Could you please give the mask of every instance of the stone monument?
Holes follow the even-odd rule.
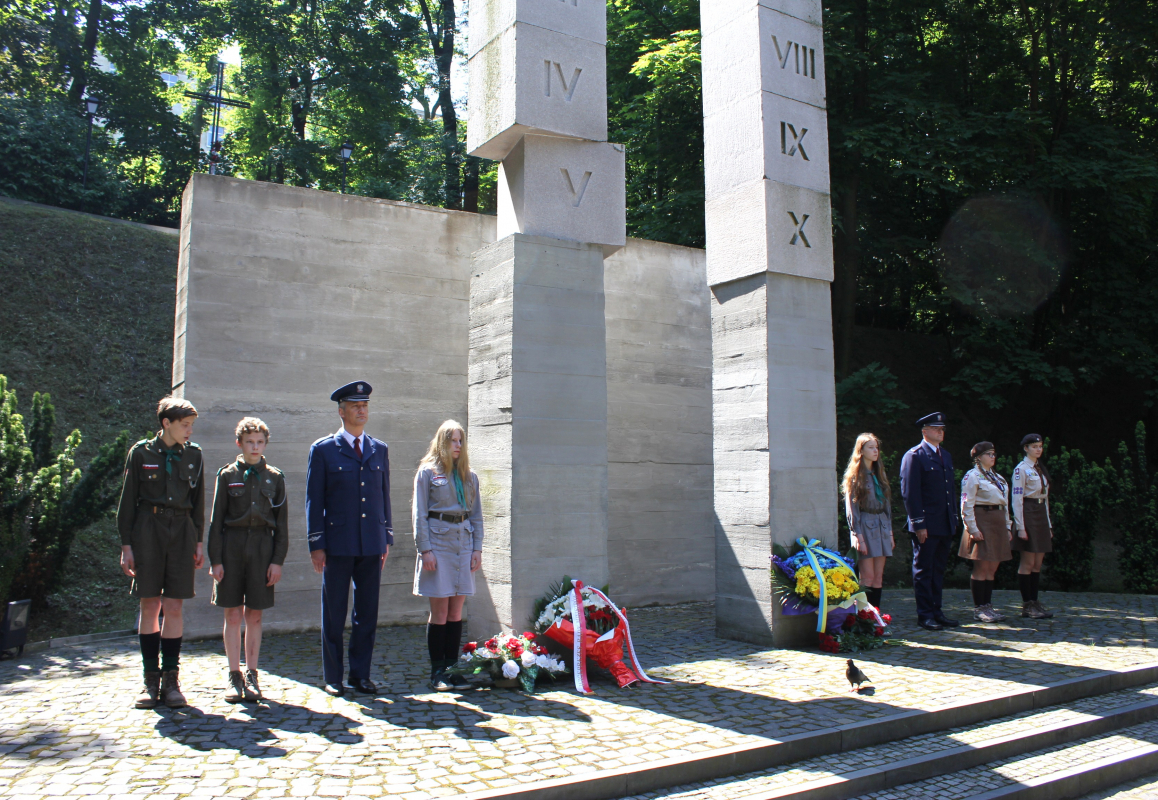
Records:
[[[722,636],[763,644],[792,645],[814,635],[815,617],[784,617],[772,595],[769,571],[772,544],[789,545],[802,535],[836,546],[836,426],[830,294],[833,273],[821,0],[713,0],[701,3],[706,189],[707,276],[712,293],[715,504],[717,519],[717,632]]]
[[[624,147],[606,142],[606,14],[603,0],[474,0],[469,44],[470,106],[468,145],[470,154],[500,161],[498,241],[474,253],[470,295],[468,373],[469,443],[473,465],[480,477],[488,529],[483,556],[484,580],[469,612],[480,634],[527,627],[534,600],[565,573],[600,586],[608,580],[607,537],[608,484],[606,332],[603,259],[626,245]]]

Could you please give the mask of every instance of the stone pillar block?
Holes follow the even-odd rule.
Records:
[[[474,253],[470,299],[469,430],[472,464],[480,477],[487,527],[479,594],[471,603],[471,620],[485,636],[502,629],[520,631],[528,627],[533,602],[566,573],[598,586],[608,582],[607,539],[607,418],[606,331],[602,249],[596,245],[514,234]]]
[[[722,636],[781,646],[813,641],[814,617],[781,617],[779,600],[772,596],[769,558],[774,544],[790,545],[801,537],[816,538],[833,547],[836,541],[836,416],[829,284],[833,274],[821,3],[817,0],[717,0],[701,4],[705,132],[707,275],[713,294],[713,415],[717,560],[717,630]]]
[[[589,40],[517,21],[488,43],[469,60],[470,85],[469,94],[470,119],[467,147],[471,155],[501,161],[525,134],[537,132],[594,141],[607,141],[606,59],[604,46]],[[556,4],[562,0],[539,0]]]
[[[586,40],[602,46],[606,44],[606,6],[603,0],[472,0],[470,11],[470,30],[467,57],[472,57],[495,38],[516,23],[524,23],[548,30]]]
[[[622,144],[583,142],[552,136],[528,135],[521,139],[500,165],[498,192],[498,237],[518,233],[599,244],[608,256],[626,244],[625,188],[625,152]]]
[[[772,594],[769,573],[772,544],[791,545],[799,537],[818,538],[829,546],[835,546],[837,485],[835,468],[836,430],[830,302],[827,282],[767,272],[713,288],[713,396],[717,549],[717,630],[724,637],[782,646],[810,640],[816,619],[783,617]]]

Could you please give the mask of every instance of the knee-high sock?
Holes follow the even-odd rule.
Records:
[[[1030,583],[1031,599],[1037,602],[1039,594],[1040,572],[1034,572],[1030,574]]]
[[[972,597],[975,607],[979,607],[984,605],[984,581],[973,579],[970,580],[970,585]]]
[[[427,634],[427,640],[429,655],[433,669],[441,669],[444,658],[444,646],[447,626],[443,624],[428,623]]]
[[[445,626],[445,635],[443,653],[444,660],[452,663],[458,660],[462,634],[463,624],[462,620],[448,621]]]
[[[160,665],[159,656],[161,645],[161,636],[159,631],[151,634],[139,634],[140,647],[142,655],[143,667],[146,672],[154,672],[160,670]]]
[[[882,587],[873,587],[868,590],[867,595],[870,603],[879,610],[881,604],[882,592]]]
[[[991,605],[995,580],[989,579],[984,582],[985,586],[984,591],[984,603],[987,605]]]
[[[182,637],[176,637],[174,638],[159,638],[161,654],[161,670],[165,672],[179,669],[179,658],[182,641]]]
[[[1032,587],[1032,578],[1031,574],[1018,573],[1018,583],[1023,602],[1028,602],[1033,599],[1031,585]]]

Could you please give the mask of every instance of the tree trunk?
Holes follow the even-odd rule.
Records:
[[[456,14],[453,0],[439,0],[440,18],[436,27],[427,0],[419,0],[437,68],[439,97],[436,105],[441,109],[443,128],[444,176],[445,207],[451,209],[462,209],[462,190],[460,174],[462,161],[458,136],[457,116],[453,104],[451,84],[456,24]]]
[[[79,52],[75,53],[69,64],[72,81],[69,92],[69,100],[75,106],[79,106],[84,96],[87,85],[88,70],[92,65],[98,40],[100,17],[102,9],[102,0],[90,0],[89,10],[86,16],[84,37],[81,44]]]
[[[465,171],[463,186],[463,210],[478,213],[480,159],[468,155],[465,160]]]

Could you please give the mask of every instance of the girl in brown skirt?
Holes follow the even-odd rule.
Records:
[[[1026,458],[1015,468],[1012,478],[1013,493],[1012,506],[1017,535],[1013,541],[1013,549],[1020,551],[1019,586],[1023,600],[1022,616],[1037,619],[1054,617],[1038,600],[1040,573],[1045,554],[1052,551],[1052,526],[1050,518],[1048,497],[1050,481],[1048,472],[1040,460],[1044,449],[1042,436],[1028,433],[1021,442]]]
[[[964,525],[958,556],[973,561],[971,587],[975,606],[974,619],[987,623],[1003,621],[1007,618],[991,606],[995,572],[1000,562],[1011,559],[1012,526],[1009,514],[1009,485],[994,470],[996,457],[994,444],[982,441],[972,448],[971,455],[975,466],[965,476],[962,482],[961,513]]]

